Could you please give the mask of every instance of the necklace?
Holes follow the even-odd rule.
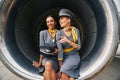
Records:
[[[55,42],[55,35],[58,30],[56,29],[50,30],[52,29],[48,29],[48,31],[51,37],[53,42]]]
[[[63,28],[64,31],[70,31],[71,29],[71,27],[66,27],[68,28]]]

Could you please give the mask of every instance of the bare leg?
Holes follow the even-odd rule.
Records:
[[[44,80],[47,80],[45,75],[45,71],[43,74],[44,78]]]
[[[56,80],[56,74],[52,66],[52,63],[48,61],[49,62],[46,62],[45,66],[44,79],[45,80]]]
[[[62,72],[61,79],[62,80],[70,80],[69,76],[66,74]]]
[[[75,79],[70,77],[70,80],[75,80]]]
[[[54,69],[53,68],[51,72],[52,80],[57,80],[56,73]]]

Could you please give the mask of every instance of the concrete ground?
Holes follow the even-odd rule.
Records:
[[[24,80],[20,78],[11,72],[3,65],[1,61],[0,62],[0,80]]]
[[[120,58],[115,57],[112,61],[108,67],[107,65],[107,68],[104,68],[106,69],[97,76],[93,79],[91,80],[120,80]],[[11,72],[0,62],[0,80],[24,80],[20,78],[15,75]]]
[[[117,58],[114,58],[110,64],[110,65],[107,66],[104,71],[101,72],[98,76],[91,80],[120,80],[120,58],[116,57]]]

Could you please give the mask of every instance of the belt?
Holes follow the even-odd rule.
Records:
[[[63,52],[69,52],[74,50],[76,48],[71,47],[69,48],[67,48],[63,49]]]

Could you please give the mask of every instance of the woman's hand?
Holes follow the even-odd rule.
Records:
[[[62,43],[66,42],[69,43],[70,41],[71,40],[67,39],[68,38],[64,36],[60,36],[60,38],[59,42]]]
[[[60,36],[60,38],[59,42],[62,43],[66,42],[72,46],[73,48],[78,49],[80,48],[80,45],[73,42],[68,39],[64,36]]]
[[[61,80],[61,74],[60,70],[62,65],[62,61],[60,59],[59,61],[59,71],[57,73],[57,80]]]
[[[53,55],[59,54],[58,53],[58,49],[56,47],[55,50],[53,53]]]
[[[42,65],[37,62],[38,61],[33,61],[33,66],[36,68],[38,68]]]
[[[56,75],[57,76],[57,80],[60,80],[61,76],[61,72],[59,70]]]

